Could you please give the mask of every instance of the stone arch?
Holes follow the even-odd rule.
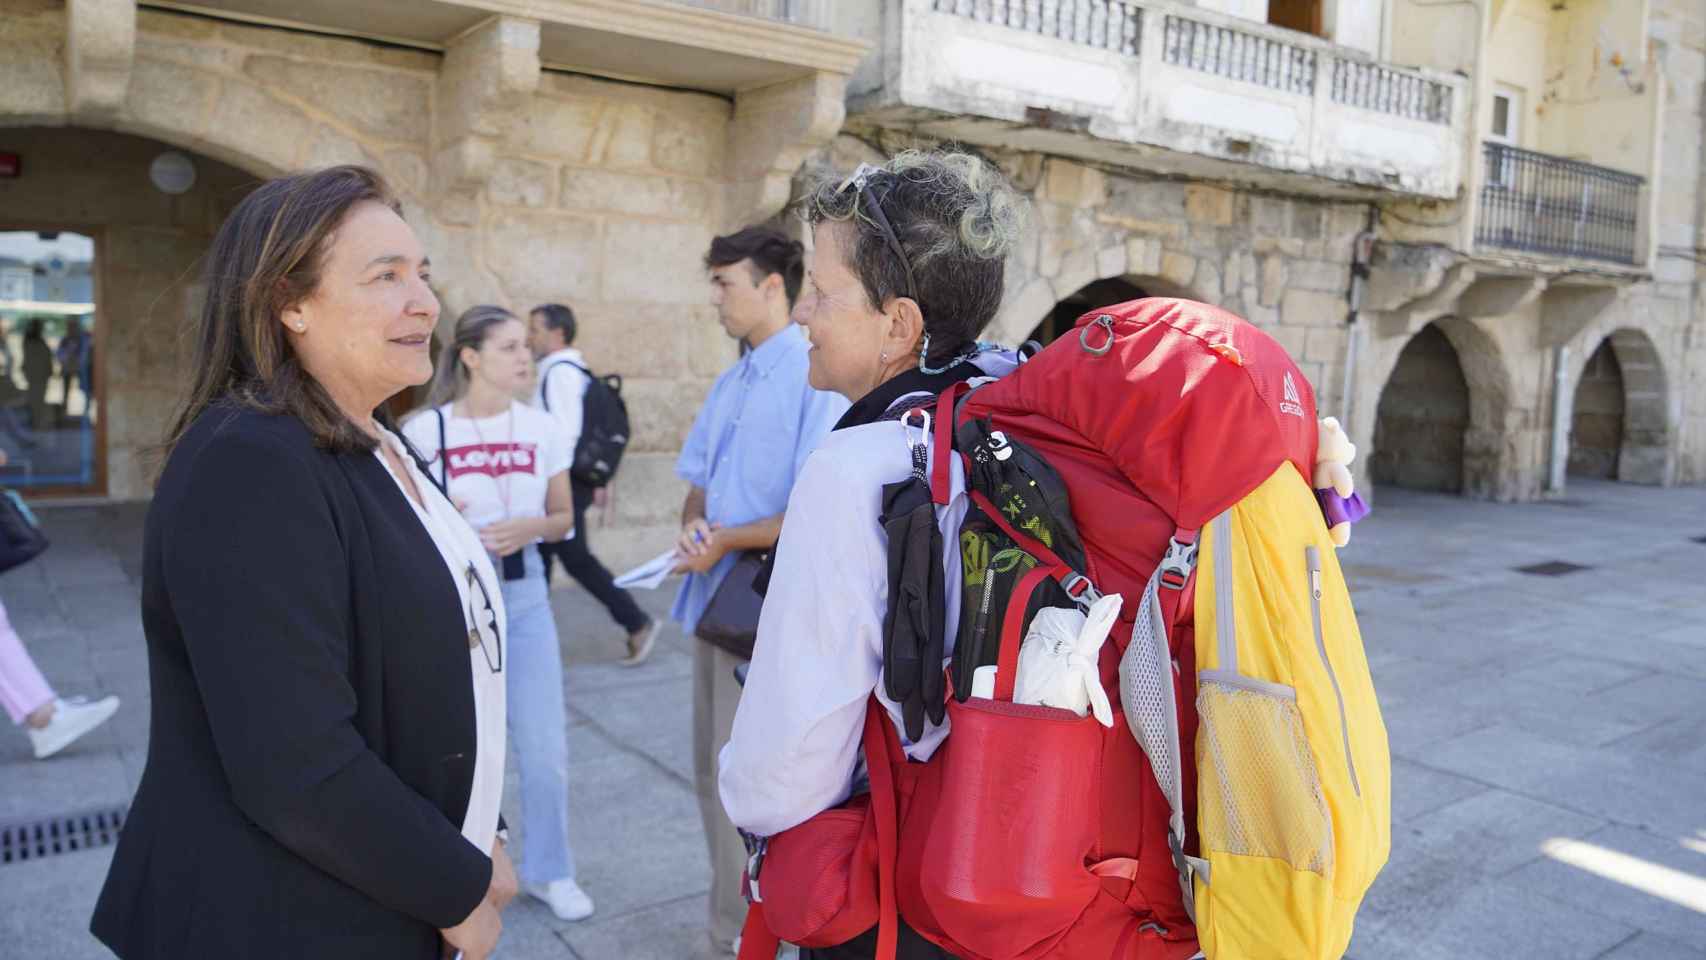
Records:
[[[55,89],[40,102],[0,110],[0,127],[62,126],[95,128],[146,138],[201,155],[265,179],[307,168],[354,162],[385,170],[405,193],[419,194],[424,186],[422,170],[399,168],[366,150],[353,131],[357,126],[298,89],[281,93],[247,75],[178,57],[166,51],[171,36],[150,34],[138,46],[121,102],[109,111],[87,115],[67,106],[63,92]],[[425,144],[399,140],[393,133],[366,131],[411,153]]]
[[[1499,343],[1472,321],[1450,315],[1434,321],[1403,342],[1392,344],[1372,360],[1374,382],[1383,383],[1375,410],[1368,470],[1376,486],[1389,485],[1456,492],[1474,498],[1506,500],[1521,498],[1520,481],[1506,476],[1513,459],[1510,416],[1513,379]]]
[[[1019,297],[1006,304],[986,336],[1001,343],[1018,344],[1035,338],[1044,345],[1069,328],[1081,314],[1095,308],[1153,296],[1200,299],[1185,287],[1161,277],[1140,275],[1116,274],[1088,281],[1060,297],[1054,297],[1054,288],[1048,279],[1038,278],[1026,287]]]
[[[98,417],[93,426],[94,483],[89,487],[120,499],[147,495],[153,465],[148,451],[161,439],[184,384],[184,333],[195,317],[201,298],[200,267],[217,228],[257,181],[254,173],[173,142],[81,126],[19,126],[8,131],[7,139],[24,157],[24,189],[13,193],[0,217],[11,230],[63,230],[93,237],[94,314],[91,371]],[[184,193],[168,196],[149,185],[149,166],[160,153],[178,149],[190,156],[196,179]]]
[[[1045,346],[1057,337],[1071,328],[1079,316],[1091,310],[1151,295],[1148,291],[1123,276],[1092,281],[1058,302],[1047,316],[1043,317],[1024,339],[1033,340]]]
[[[1375,484],[1442,492],[1462,492],[1464,471],[1464,446],[1470,420],[1470,389],[1456,350],[1438,326],[1429,324],[1405,344],[1379,397],[1369,471]]]
[[[1674,462],[1672,436],[1671,393],[1662,357],[1651,337],[1641,329],[1623,326],[1602,337],[1594,351],[1584,351],[1574,374],[1570,452],[1570,473],[1602,476],[1625,482],[1661,485],[1672,481]]]

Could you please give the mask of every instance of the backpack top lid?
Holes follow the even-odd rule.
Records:
[[[959,417],[992,417],[997,425],[1085,452],[1099,452],[1140,494],[1180,527],[1196,531],[1258,487],[1284,462],[1290,461],[1306,480],[1311,476],[1317,445],[1316,406],[1311,384],[1284,349],[1270,335],[1225,310],[1198,302],[1168,298],[1147,298],[1087,312],[1074,328],[1008,376],[971,394]],[[1075,503],[1075,514],[1096,505]]]

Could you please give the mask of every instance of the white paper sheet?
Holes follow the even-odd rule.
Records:
[[[670,576],[679,562],[677,552],[672,548],[650,561],[622,574],[614,579],[615,586],[626,589],[656,589]]]

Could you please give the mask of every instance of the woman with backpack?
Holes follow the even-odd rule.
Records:
[[[966,153],[906,152],[879,168],[863,166],[850,178],[821,184],[803,203],[815,244],[811,265],[794,317],[808,332],[810,385],[847,396],[853,405],[806,462],[790,499],[753,658],[730,741],[721,754],[720,796],[733,822],[753,836],[772,837],[847,799],[853,789],[867,702],[875,690],[898,730],[908,709],[890,699],[883,683],[885,618],[890,594],[887,539],[881,521],[884,486],[906,480],[913,471],[899,416],[962,381],[1012,370],[1014,356],[980,349],[976,339],[994,317],[1002,299],[1004,262],[1024,227],[1024,202],[990,165]],[[874,929],[839,947],[805,951],[812,958],[868,958],[875,955],[878,935]],[[922,760],[934,753],[946,731],[938,721],[901,744],[908,756]],[[902,926],[897,955],[903,959],[949,956]],[[943,564],[958,563],[958,542],[946,547]]]
[[[567,748],[561,652],[538,543],[559,541],[573,534],[574,512],[568,472],[572,459],[551,416],[516,399],[531,384],[531,359],[524,322],[499,306],[475,306],[460,316],[436,366],[428,407],[405,422],[402,433],[424,459],[428,473],[475,528],[498,570],[508,625],[507,666],[508,728],[520,765],[522,853],[519,871],[523,889],[546,903],[561,920],[581,920],[593,914],[593,903],[576,882],[574,856],[568,839]]]

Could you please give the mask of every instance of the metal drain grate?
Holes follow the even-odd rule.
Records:
[[[1542,563],[1515,567],[1516,572],[1537,576],[1558,577],[1590,569],[1591,567],[1563,561],[1550,561]]]
[[[125,806],[100,808],[72,814],[16,822],[0,825],[0,864],[20,863],[66,853],[106,846],[115,843],[128,812]]]

